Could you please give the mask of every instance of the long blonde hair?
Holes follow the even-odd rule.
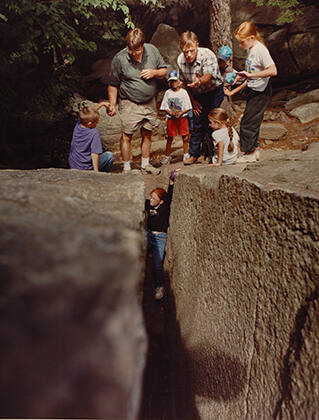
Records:
[[[229,144],[227,149],[229,153],[233,152],[234,150],[233,135],[233,131],[232,127],[231,122],[227,113],[223,108],[214,108],[209,114],[208,116],[209,120],[219,123],[225,124],[228,130],[229,140]]]
[[[257,29],[254,23],[250,21],[245,21],[247,22],[244,22],[236,29],[235,34],[236,38],[240,40],[244,40],[250,36],[254,36],[258,41],[265,45],[265,43],[263,39]]]

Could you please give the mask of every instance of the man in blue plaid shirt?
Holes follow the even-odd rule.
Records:
[[[177,60],[179,71],[179,77],[189,94],[192,103],[193,111],[193,120],[191,126],[191,135],[189,145],[189,150],[190,158],[184,161],[185,166],[204,160],[204,156],[201,156],[201,145],[205,136],[209,131],[208,115],[211,110],[220,106],[224,97],[223,80],[219,68],[216,56],[210,49],[199,47],[198,39],[195,33],[188,30],[180,35],[180,47],[182,51]]]

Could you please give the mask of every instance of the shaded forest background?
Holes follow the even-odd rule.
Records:
[[[43,1],[21,0],[4,0],[0,7],[0,39],[1,47],[0,88],[1,100],[0,104],[1,124],[0,168],[17,168],[21,169],[47,167],[66,167],[66,160],[76,116],[72,108],[70,99],[75,92],[88,99],[95,101],[102,99],[94,90],[88,77],[93,63],[100,58],[112,57],[115,51],[124,45],[124,38],[127,30],[135,25],[143,28],[149,41],[159,23],[166,23],[172,26],[180,33],[189,28],[198,34],[201,46],[210,46],[210,2],[206,0],[142,0],[138,1],[110,0],[55,0]],[[283,5],[283,15],[286,20],[291,20],[298,11],[299,2],[294,0],[283,0],[274,2]],[[258,4],[274,4],[270,1],[254,0]]]

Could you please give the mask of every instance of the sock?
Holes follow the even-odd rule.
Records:
[[[141,167],[144,169],[149,163],[149,156],[148,158],[144,158],[142,157],[141,163]]]
[[[189,153],[184,153],[184,157],[183,155],[184,159],[189,158]]]
[[[123,169],[126,170],[131,170],[131,165],[130,161],[123,161],[124,167]]]

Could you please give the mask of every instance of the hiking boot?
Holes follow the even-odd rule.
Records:
[[[160,286],[156,288],[155,293],[155,300],[161,300],[164,296],[164,286]]]
[[[194,164],[197,160],[199,158],[192,156],[189,158],[184,160],[183,163],[185,165],[190,165]]]
[[[161,171],[160,169],[156,168],[150,164],[149,164],[144,167],[146,168],[141,168],[142,173],[147,173],[157,175],[159,175]]]
[[[161,161],[161,165],[165,165],[170,163],[171,157],[169,156],[165,156]]]

